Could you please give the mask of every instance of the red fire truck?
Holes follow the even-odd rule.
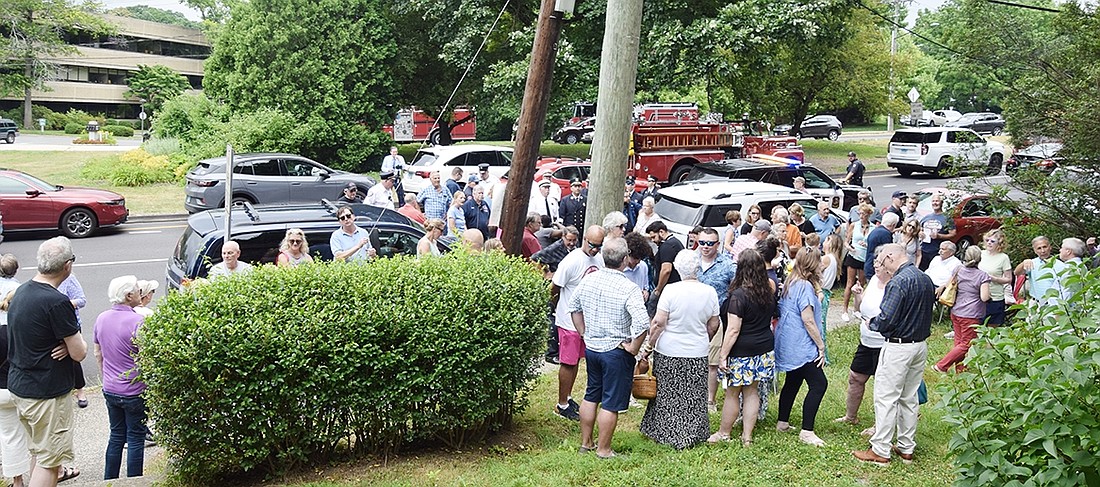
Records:
[[[391,136],[395,142],[419,142],[426,141],[433,145],[439,145],[442,138],[441,131],[446,128],[439,125],[446,121],[437,121],[419,108],[413,107],[399,110],[396,114],[393,125],[383,125],[383,131]],[[450,123],[459,122],[451,127],[451,137],[452,141],[471,140],[476,140],[476,121],[473,108],[464,106],[455,107]]]
[[[743,136],[737,125],[722,122],[718,116],[700,118],[698,107],[693,103],[655,103],[637,106],[634,112],[635,122],[632,129],[630,156],[630,170],[639,181],[653,174],[661,182],[682,180],[694,164],[756,154],[762,154],[804,161],[804,154],[795,137]]]

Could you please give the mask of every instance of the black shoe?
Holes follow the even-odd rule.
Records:
[[[560,361],[559,357],[555,356],[547,356],[545,359],[546,362],[550,364],[556,364],[560,365]]]
[[[574,409],[574,402],[565,408],[561,408],[560,406],[556,405],[554,407],[557,414],[562,417],[574,421],[580,421],[579,409]]]

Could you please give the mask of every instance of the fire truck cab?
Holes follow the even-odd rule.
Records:
[[[436,120],[417,107],[399,109],[395,116],[393,124],[383,126],[383,131],[391,136],[395,142],[421,142],[426,141],[433,145],[439,145],[441,139],[440,128]],[[473,108],[464,106],[454,108],[451,121],[464,121],[451,128],[451,139],[455,141],[470,140],[476,140],[476,120]]]

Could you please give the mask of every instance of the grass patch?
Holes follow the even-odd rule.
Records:
[[[531,397],[531,407],[517,416],[512,429],[497,435],[484,445],[461,451],[408,451],[390,459],[370,458],[301,473],[284,479],[285,485],[313,486],[514,485],[644,485],[757,486],[792,485],[837,486],[866,485],[916,486],[949,485],[956,475],[946,448],[951,431],[942,418],[944,410],[936,405],[940,398],[936,384],[947,379],[930,371],[926,374],[931,400],[921,409],[915,464],[906,466],[897,461],[885,468],[860,463],[850,456],[850,450],[867,448],[868,442],[858,433],[873,422],[872,392],[870,386],[861,408],[859,427],[832,423],[832,419],[843,415],[848,368],[858,340],[858,327],[850,326],[829,331],[829,348],[835,362],[826,368],[829,386],[817,419],[817,432],[828,444],[820,449],[801,444],[796,435],[775,432],[778,394],[772,396],[766,421],[758,423],[753,447],[746,449],[737,444],[701,445],[683,452],[657,445],[637,432],[644,409],[633,408],[621,416],[612,447],[624,456],[612,462],[598,460],[592,455],[578,456],[579,425],[555,417],[550,410],[556,399],[556,369],[551,368],[539,378]],[[950,344],[940,336],[948,327],[937,324],[929,341],[929,366],[941,357]],[[796,429],[800,421],[803,389],[790,420]],[[585,385],[584,367],[573,394],[579,398]],[[713,432],[718,426],[718,414],[711,415]]]
[[[848,165],[847,155],[848,151],[854,151],[869,171],[887,169],[886,158],[888,147],[888,139],[851,141],[839,141],[835,142],[826,140],[802,139],[801,143],[806,153],[806,160],[830,174],[843,175]]]

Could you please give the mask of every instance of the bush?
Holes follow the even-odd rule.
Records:
[[[120,155],[91,160],[81,167],[81,177],[88,180],[101,181],[109,181],[112,185],[133,187],[163,182],[170,182],[176,179],[174,171],[175,166],[168,156],[150,154],[141,148],[128,151]]]
[[[150,139],[142,143],[142,148],[149,153],[153,155],[171,155],[181,151],[181,145],[179,139],[175,138],[160,138],[158,137]]]
[[[948,410],[945,420],[956,429],[948,446],[955,455],[958,485],[1100,485],[1100,363],[1100,329],[1096,317],[1100,310],[1100,270],[1087,271],[1080,267],[1065,284],[1079,290],[1067,303],[1040,308],[1035,305],[1019,306],[1018,321],[1011,326],[996,328],[982,328],[967,362],[970,371],[958,375],[944,392],[944,402]]]
[[[109,132],[113,135],[120,137],[132,137],[134,134],[134,129],[128,126],[124,125],[106,125],[100,129]]]
[[[409,443],[429,439],[458,447],[503,426],[525,403],[545,340],[545,308],[549,292],[541,275],[522,261],[499,253],[469,254],[458,252],[441,257],[380,259],[365,265],[326,263],[287,268],[263,266],[248,275],[216,279],[164,298],[139,332],[139,363],[148,388],[145,394],[151,417],[157,423],[158,441],[171,454],[174,475],[190,482],[207,483],[236,472],[280,473],[310,460],[322,460],[342,447],[362,453],[391,452]]]
[[[73,122],[69,122],[64,125],[64,132],[67,134],[79,134],[84,133],[85,129],[85,125]]]

